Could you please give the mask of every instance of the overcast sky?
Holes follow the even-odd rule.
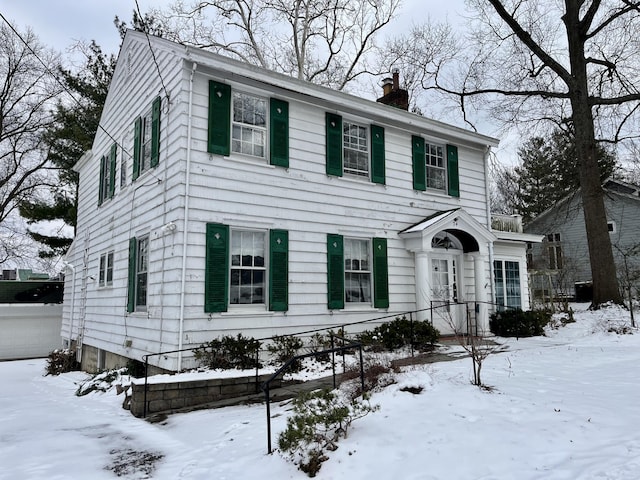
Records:
[[[65,49],[79,40],[95,40],[107,53],[116,53],[119,46],[120,39],[113,23],[115,15],[129,23],[136,5],[135,0],[0,0],[0,12],[20,30],[24,30],[28,26],[32,27],[42,43],[64,53]],[[449,0],[445,2],[438,0],[404,0],[402,5],[393,23],[388,30],[400,32],[406,30],[406,26],[415,23],[421,23],[429,15],[432,19],[441,20],[447,19],[452,23],[457,23],[460,15],[464,10],[464,0]],[[152,7],[173,3],[172,0],[137,0],[142,14]]]

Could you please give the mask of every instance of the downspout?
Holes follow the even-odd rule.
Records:
[[[71,264],[64,261],[63,262],[64,265],[71,270],[72,274],[72,281],[71,279],[72,287],[71,305],[70,314],[70,322],[68,340],[68,348],[71,349],[72,341],[72,333],[74,317],[75,297],[75,293],[76,289],[75,286],[76,268]]]
[[[190,174],[192,131],[193,90],[194,77],[198,64],[194,62],[192,68],[190,79],[188,113],[187,146],[186,155],[185,190],[184,218],[183,227],[182,264],[180,301],[179,316],[179,333],[177,367],[177,371],[182,370],[182,356],[184,323],[185,293],[187,260],[187,239],[189,216],[190,184]]]
[[[488,174],[489,170],[489,159],[491,152],[491,146],[487,145],[484,156],[485,178],[486,209],[486,211],[489,231],[492,231],[491,222],[491,208],[490,193],[489,178]],[[490,304],[491,310],[493,310],[495,302],[495,294],[494,287],[495,283],[494,274],[494,247],[493,242],[488,242],[490,269],[489,267],[490,279]]]

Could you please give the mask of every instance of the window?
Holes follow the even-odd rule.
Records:
[[[426,165],[426,187],[429,188],[446,191],[446,173],[444,155],[444,147],[440,145],[425,143]]]
[[[526,257],[527,267],[529,268],[533,268],[533,246],[531,242],[527,242],[526,247]]]
[[[496,302],[498,305],[498,310],[503,310],[507,307],[514,308],[522,308],[521,297],[521,291],[519,275],[519,266],[518,262],[510,261],[494,260],[494,274],[496,294]]]
[[[270,164],[285,167],[289,167],[289,139],[288,102],[279,99],[262,97],[244,92],[232,90],[231,86],[211,80],[209,84],[208,150],[212,154],[228,156],[233,152],[259,158],[268,159]]]
[[[374,308],[388,308],[389,304],[388,283],[387,243],[385,238],[362,239],[352,238],[344,238],[340,235],[330,234],[327,237],[328,309],[343,309],[346,303],[355,304],[373,304]]]
[[[343,124],[343,144],[344,166],[344,173],[365,177],[369,177],[369,158],[368,135],[367,128],[361,125],[345,121]]]
[[[120,187],[121,189],[125,187],[126,185],[126,175],[127,163],[126,159],[127,155],[123,152],[121,155],[120,176]],[[120,144],[124,145],[127,143],[124,141]]]
[[[563,261],[562,246],[560,242],[561,238],[560,233],[547,234],[547,248],[549,264],[549,269],[554,270],[558,270],[563,268]]]
[[[272,311],[286,311],[288,307],[288,232],[284,230],[261,230],[233,229],[225,224],[207,224],[206,237],[205,290],[205,312],[226,312],[231,305],[236,308],[242,305],[262,305]]]
[[[149,236],[130,238],[129,249],[129,266],[127,312],[140,311],[146,311],[147,305],[148,281],[149,249]]]
[[[373,183],[384,184],[386,180],[385,173],[385,145],[384,128],[376,125],[365,125],[349,120],[343,120],[340,115],[326,112],[326,175],[337,176],[349,175],[366,178],[370,178]]]
[[[265,304],[265,294],[266,271],[265,258],[266,236],[265,232],[249,231],[231,231],[230,305],[239,304]]]
[[[161,102],[160,97],[156,97],[152,103],[151,108],[142,116],[137,118],[134,124],[134,141],[133,172],[132,179],[135,180],[144,172],[159,165],[160,127]]]
[[[109,251],[109,252],[101,254],[100,258],[99,271],[99,281],[98,283],[100,287],[111,286],[113,283],[113,275],[114,253],[113,251]]]
[[[235,93],[233,95],[232,142],[232,151],[238,153],[264,158],[266,151],[267,125],[267,103],[265,99],[243,93]]]
[[[106,200],[113,198],[115,191],[115,182],[117,149],[117,145],[114,143],[111,147],[109,155],[102,156],[100,160],[99,185],[99,194],[98,205],[100,205]]]
[[[344,251],[345,293],[345,301],[348,303],[371,303],[371,284],[370,240],[351,239],[344,238]]]
[[[450,145],[441,145],[436,143],[426,142],[421,136],[412,136],[413,189],[423,191],[428,189],[439,190],[447,193],[451,196],[460,197],[458,162],[458,150],[456,146]]]
[[[607,228],[609,233],[616,233],[616,225],[614,221],[608,221],[607,224]]]

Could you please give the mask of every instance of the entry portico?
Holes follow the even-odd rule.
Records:
[[[495,235],[462,208],[437,212],[418,223],[400,232],[399,236],[404,239],[406,248],[415,255],[415,270],[416,308],[423,313],[421,320],[432,319],[435,326],[442,334],[488,332],[488,302],[491,302],[491,292],[490,247],[496,239]],[[467,307],[464,302],[477,301],[474,313],[467,315]]]

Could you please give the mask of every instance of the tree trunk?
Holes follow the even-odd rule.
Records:
[[[589,98],[587,67],[584,48],[586,39],[579,24],[580,1],[575,0],[565,0],[566,14],[563,18],[567,31],[569,55],[571,66],[572,80],[568,86],[572,110],[572,119],[575,129],[576,152],[578,157],[579,176],[593,284],[593,300],[592,305],[595,309],[600,305],[609,301],[621,304],[622,300],[619,288],[611,243],[607,226],[607,219],[604,204],[604,196],[600,179],[600,170],[597,160],[593,113]]]

